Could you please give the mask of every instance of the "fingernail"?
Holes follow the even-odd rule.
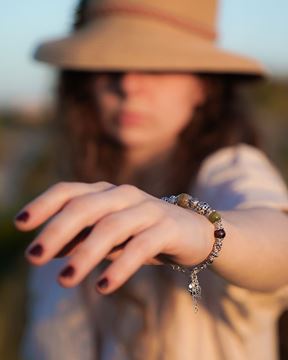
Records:
[[[72,266],[70,265],[68,266],[62,270],[62,272],[60,274],[61,277],[71,277],[73,276],[75,272],[75,268]]]
[[[18,213],[15,218],[16,221],[26,222],[29,218],[30,215],[29,214],[27,211],[23,211],[19,213]]]
[[[29,250],[28,251],[29,254],[35,256],[39,257],[40,256],[41,256],[43,252],[43,248],[42,245],[38,244],[36,245]]]
[[[108,280],[106,277],[102,279],[97,282],[97,286],[102,289],[105,288],[109,287],[108,286]]]

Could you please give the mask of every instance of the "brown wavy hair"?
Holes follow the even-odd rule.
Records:
[[[247,80],[236,75],[208,74],[200,74],[206,85],[207,99],[203,105],[199,106],[187,126],[179,135],[177,146],[170,159],[172,166],[158,179],[153,179],[154,187],[151,187],[151,178],[147,176],[147,169],[143,168],[133,175],[129,182],[148,192],[158,196],[189,191],[203,160],[211,153],[223,147],[243,142],[261,148],[261,144],[257,131],[248,116],[249,110],[242,97],[242,85]],[[91,318],[95,333],[95,356],[100,353],[104,338],[108,332],[113,333],[126,359],[160,359],[162,353],[166,353],[168,344],[165,340],[165,331],[169,322],[173,321],[173,290],[174,279],[172,271],[161,266],[151,266],[142,270],[130,279],[114,293],[105,296],[100,318]],[[105,134],[100,125],[98,112],[92,102],[90,85],[92,77],[98,73],[87,71],[60,70],[58,75],[57,100],[57,118],[55,124],[59,137],[59,170],[63,179],[92,182],[104,180],[119,185],[124,182],[121,170],[125,164],[122,146]],[[88,0],[81,0],[76,12],[73,31],[82,27],[85,23],[85,7]],[[88,293],[88,280],[83,282],[83,292],[88,308],[93,307],[93,301]],[[102,270],[110,263],[104,259],[96,271]],[[155,191],[155,184],[158,180],[161,185]],[[157,166],[157,160],[150,167]]]

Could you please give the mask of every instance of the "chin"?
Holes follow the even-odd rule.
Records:
[[[123,145],[123,146],[131,148],[133,147],[146,146],[150,144],[151,144],[151,137],[147,137],[147,135],[145,135],[143,131],[139,132],[135,131],[127,132],[129,131],[121,132],[117,131],[110,135],[117,141]]]
[[[121,138],[123,139],[118,139],[118,140],[124,147],[129,148],[140,148],[138,147],[148,146],[150,143],[146,141],[144,140],[146,139],[130,139],[124,138],[126,139]]]

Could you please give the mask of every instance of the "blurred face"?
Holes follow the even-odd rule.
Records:
[[[110,73],[96,74],[92,84],[94,100],[98,107],[100,112],[100,121],[105,132],[127,147],[151,146],[155,147],[165,144],[173,144],[177,140],[177,136],[190,120],[196,107],[204,101],[205,97],[202,80],[195,75],[184,73],[160,73],[138,72],[128,72],[120,73]]]

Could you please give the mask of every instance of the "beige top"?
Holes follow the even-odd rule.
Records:
[[[170,350],[162,356],[164,360],[196,360],[277,360],[277,320],[282,311],[288,307],[288,285],[272,293],[266,293],[249,290],[230,284],[208,268],[198,275],[202,291],[199,313],[194,314],[191,297],[188,292],[181,273],[174,272],[178,282],[172,289],[178,298],[173,320],[169,324]],[[31,267],[30,286],[31,299],[29,303],[30,319],[23,339],[22,354],[23,359],[60,360],[91,360],[96,358],[93,352],[93,336],[89,323],[89,314],[79,293],[79,288],[64,289],[57,284],[55,279],[59,271],[63,266],[63,259],[59,259],[39,268]],[[195,188],[191,189],[191,193],[220,211],[238,208],[247,208],[255,206],[265,206],[288,210],[288,191],[283,179],[276,168],[260,150],[245,144],[240,144],[235,147],[226,147],[215,152],[205,159],[199,171]],[[100,360],[126,359],[121,354],[121,348],[113,337],[107,335]],[[153,275],[154,267],[145,265],[135,275],[136,282]],[[101,319],[105,306],[100,302],[95,308]]]

